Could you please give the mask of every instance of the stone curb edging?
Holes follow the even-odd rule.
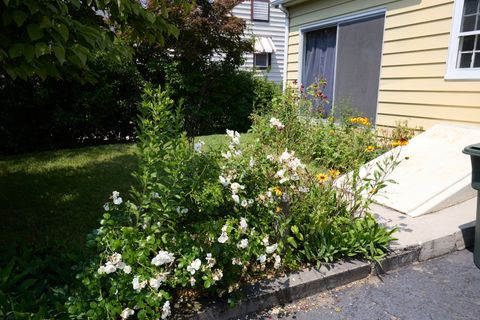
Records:
[[[300,270],[287,275],[267,280],[263,280],[255,284],[241,289],[246,296],[231,309],[227,304],[220,302],[215,302],[211,304],[204,310],[198,313],[194,318],[201,320],[236,319],[251,313],[290,302],[353,282],[367,277],[372,274],[382,274],[418,261],[423,261],[443,255],[473,245],[474,226],[468,225],[454,234],[411,247],[398,250],[383,258],[380,264],[356,260],[338,262],[329,266],[323,266],[319,269],[313,268]]]

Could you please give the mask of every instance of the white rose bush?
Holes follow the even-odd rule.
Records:
[[[104,212],[100,228],[90,235],[88,243],[95,254],[78,275],[79,287],[67,303],[69,316],[79,319],[167,319],[175,316],[177,304],[184,299],[205,295],[234,301],[242,284],[267,274],[287,271],[308,264],[318,264],[344,257],[355,256],[377,259],[385,254],[388,243],[392,240],[391,232],[378,225],[368,213],[356,215],[357,206],[351,206],[333,186],[333,180],[321,184],[294,151],[281,145],[259,143],[243,147],[241,134],[233,130],[227,130],[229,145],[222,150],[210,150],[202,143],[190,144],[183,130],[181,108],[170,99],[167,91],[147,89],[141,108],[137,143],[140,163],[136,175],[138,182],[127,196],[114,191],[103,208]],[[263,121],[270,134],[292,134],[288,119],[281,117]],[[378,181],[372,181],[369,185],[376,193],[384,182],[383,175],[379,175]]]

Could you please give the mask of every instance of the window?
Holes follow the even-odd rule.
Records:
[[[251,0],[251,17],[253,21],[262,21],[267,22],[269,21],[270,11],[270,5],[269,0]]]
[[[254,66],[259,69],[266,69],[271,66],[271,53],[254,53]]]
[[[480,79],[480,0],[457,0],[455,3],[455,10],[453,20],[453,27],[449,49],[449,53],[447,69],[446,79]]]
[[[331,113],[334,105],[346,104],[356,109],[358,113],[369,118],[374,123],[376,119],[380,70],[382,51],[385,14],[383,10],[377,10],[354,16],[347,16],[336,20],[320,23],[301,30],[301,43],[302,57],[299,77],[306,88],[323,77],[328,83],[323,92],[331,103],[323,107],[326,113]]]

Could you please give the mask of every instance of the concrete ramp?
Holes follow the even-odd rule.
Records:
[[[470,157],[462,153],[463,148],[468,145],[480,142],[480,127],[462,126],[442,124],[433,127],[411,140],[408,145],[401,148],[399,159],[404,159],[389,177],[397,182],[397,184],[389,184],[374,200],[379,204],[410,216],[414,217],[440,210],[465,201],[474,197],[476,193],[471,187],[471,170]],[[370,165],[382,159],[383,155],[369,163]]]

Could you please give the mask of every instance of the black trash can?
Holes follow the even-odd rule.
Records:
[[[480,143],[471,145],[464,148],[463,153],[467,154],[471,156],[472,170],[472,188],[477,189],[477,200],[476,223],[475,231],[474,250],[474,262],[477,267],[480,268]]]

